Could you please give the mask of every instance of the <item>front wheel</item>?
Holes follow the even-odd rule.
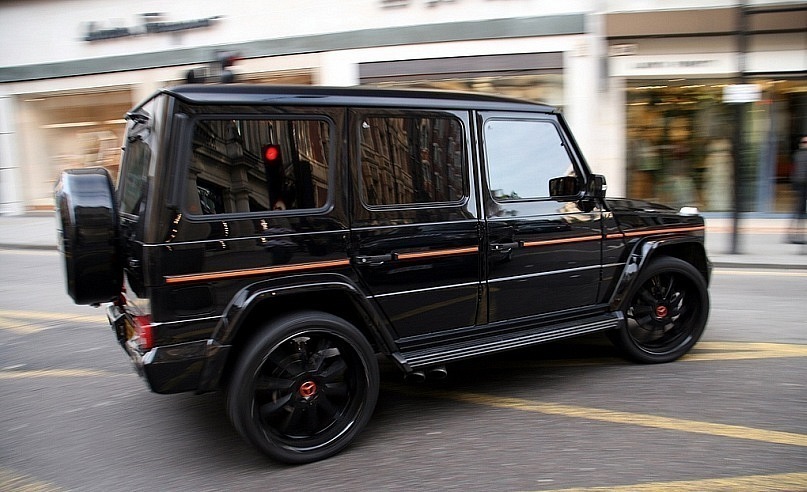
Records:
[[[626,326],[611,335],[611,340],[630,358],[641,363],[662,363],[676,360],[688,352],[700,338],[704,330],[709,310],[709,298],[705,278],[690,264],[677,258],[664,257],[652,261],[640,275],[622,307],[626,320]]]
[[[228,390],[227,401],[228,412],[235,427],[247,440],[274,459],[291,464],[308,463],[329,457],[346,447],[369,421],[378,397],[379,385],[379,370],[373,349],[358,329],[343,319],[321,312],[302,312],[285,316],[267,325],[250,344],[236,365]]]

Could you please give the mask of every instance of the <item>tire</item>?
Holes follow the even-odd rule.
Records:
[[[120,294],[123,278],[123,269],[120,259],[120,247],[118,233],[118,218],[112,182],[108,173],[104,168],[70,169],[62,173],[55,191],[56,210],[58,225],[59,248],[63,256],[67,283],[67,291],[76,304],[98,304],[113,300]]]
[[[610,333],[611,340],[628,358],[641,363],[664,363],[674,361],[688,352],[699,340],[705,328],[709,310],[709,297],[706,283],[700,272],[687,262],[674,257],[661,257],[651,262],[638,277],[622,308],[627,324],[617,331]]]
[[[326,458],[340,452],[360,433],[372,416],[379,392],[379,370],[373,349],[359,330],[347,321],[326,313],[307,311],[284,316],[270,323],[256,336],[236,363],[227,392],[227,410],[234,427],[244,438],[273,459],[290,464],[308,463]]]

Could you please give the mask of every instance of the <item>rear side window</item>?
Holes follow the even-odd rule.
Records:
[[[137,135],[129,138],[123,158],[123,173],[121,177],[121,189],[122,193],[120,207],[120,211],[132,215],[139,215],[139,210],[145,196],[147,188],[149,164],[151,159],[151,149],[141,136]]]
[[[457,202],[463,198],[463,172],[465,159],[462,123],[449,115],[386,116],[376,115],[362,118],[360,124],[361,193],[364,203],[369,206],[400,205]]]
[[[125,214],[139,215],[141,206],[144,202],[148,191],[149,177],[151,172],[152,148],[157,145],[161,115],[164,110],[164,98],[159,97],[151,100],[140,108],[127,115],[127,128],[125,145],[118,182],[119,210]]]
[[[315,119],[216,119],[198,119],[194,126],[191,158],[187,177],[186,208],[191,215],[209,215],[323,208],[328,202],[328,175],[331,141],[331,126],[328,121]]]

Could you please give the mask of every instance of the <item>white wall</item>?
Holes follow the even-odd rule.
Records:
[[[540,1],[517,0],[394,0],[399,7],[385,9],[383,0],[299,0],[291,2],[241,0],[180,0],[171,3],[158,0],[121,1],[117,0],[97,0],[47,1],[0,2],[0,66],[13,66],[141,53],[146,53],[233,43],[367,29],[502,18],[512,18],[586,12],[590,8],[591,0]],[[184,31],[173,34],[163,33],[89,42],[83,40],[90,22],[96,22],[95,29],[123,27],[134,28],[143,24],[141,14],[146,12],[162,12],[164,22],[176,22],[221,16],[211,27]]]
[[[24,212],[24,203],[19,184],[21,176],[17,156],[16,114],[13,97],[6,95],[0,95],[0,214],[18,214]]]

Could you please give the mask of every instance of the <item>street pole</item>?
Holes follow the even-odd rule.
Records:
[[[745,123],[746,103],[736,103],[735,108],[736,113],[735,122],[735,133],[733,149],[734,157],[734,176],[732,228],[731,241],[731,254],[740,254],[739,239],[741,195],[741,179],[742,163],[745,153]],[[746,37],[747,27],[747,18],[745,6],[745,0],[740,0],[738,11],[737,31],[738,43],[738,82],[741,86],[746,83],[746,63],[747,41]]]

